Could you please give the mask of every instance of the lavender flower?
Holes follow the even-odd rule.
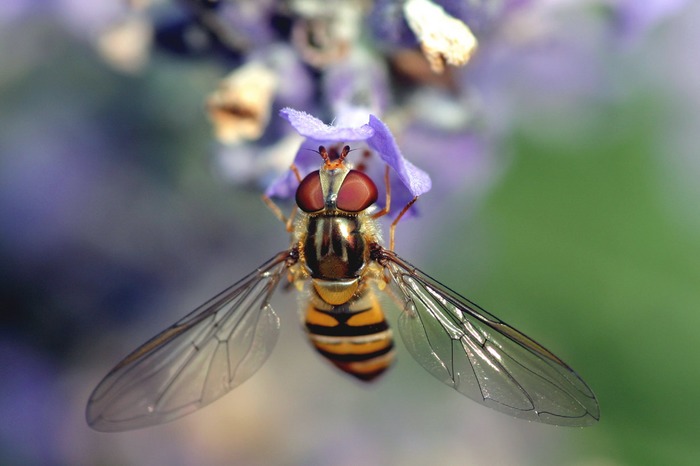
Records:
[[[639,37],[666,19],[680,12],[689,2],[686,0],[647,0],[643,2],[632,0],[619,0],[614,7],[614,13],[619,29],[623,36],[634,39]]]
[[[0,3],[0,35],[5,52],[0,70],[0,153],[0,211],[5,303],[11,311],[0,336],[0,364],[3,368],[0,441],[7,462],[31,464],[194,464],[383,463],[388,457],[400,464],[438,458],[444,463],[535,463],[545,455],[560,459],[567,434],[559,431],[518,443],[523,426],[495,416],[454,416],[454,410],[471,408],[408,390],[398,398],[382,388],[363,400],[365,417],[356,416],[358,401],[352,389],[303,354],[277,358],[250,383],[259,384],[219,402],[225,405],[172,425],[102,441],[87,429],[82,414],[88,389],[103,375],[105,365],[206,297],[248,272],[282,243],[253,215],[267,216],[254,196],[229,195],[209,186],[208,172],[191,168],[206,159],[201,141],[213,140],[215,173],[234,185],[290,199],[298,183],[288,170],[293,161],[304,173],[319,167],[318,144],[351,144],[350,162],[367,171],[382,191],[384,166],[390,164],[394,209],[422,191],[420,225],[448,231],[455,246],[470,253],[485,244],[477,237],[468,243],[457,226],[508,166],[515,128],[526,137],[595,138],[600,116],[631,96],[643,97],[641,130],[659,131],[643,149],[655,152],[648,174],[660,188],[653,198],[675,206],[668,216],[645,213],[665,231],[692,231],[697,165],[698,66],[694,54],[699,9],[686,0],[374,0],[370,2],[314,0],[109,0],[97,2],[8,0]],[[470,277],[449,272],[459,261],[440,261],[455,250],[425,241],[441,234],[402,225],[397,251],[460,290],[470,291],[479,271]],[[633,462],[639,455],[638,444],[612,453],[583,451],[581,461]],[[678,446],[677,436],[660,431],[658,446],[692,462],[693,444]],[[521,224],[523,213],[498,210],[494,227]],[[440,30],[442,20],[461,32],[462,44],[426,32]],[[399,423],[387,411],[411,410],[425,424]],[[649,399],[673,415],[683,403],[659,396]],[[577,160],[558,160],[562,175],[577,166],[586,155],[578,152]],[[317,436],[319,424],[326,430],[320,448],[308,448],[306,439]],[[211,135],[200,133],[204,107],[213,121]],[[299,403],[280,395],[280,377],[284,379]],[[521,152],[518,161],[533,169],[555,156],[553,152],[532,165]],[[526,193],[523,185],[510,178],[504,192]],[[692,432],[692,416],[687,416],[674,432]],[[482,448],[495,443],[516,439],[517,448]],[[278,310],[294,310],[293,300],[280,296]],[[623,142],[635,122],[620,121]],[[539,233],[540,218],[527,218],[536,229],[522,235]],[[587,180],[588,170],[561,180]],[[117,72],[99,65],[91,48]],[[628,385],[646,388],[648,376]],[[318,393],[337,394],[319,403]],[[512,254],[506,250],[495,254],[506,261]],[[611,263],[622,259],[617,247]],[[502,215],[519,223],[501,222]]]
[[[379,138],[389,130],[378,120],[369,120],[370,113],[383,119],[399,135],[425,120],[416,120],[411,103],[413,95],[421,92],[421,78],[402,73],[403,50],[414,50],[408,61],[418,60],[423,69],[450,72],[450,67],[465,65],[478,44],[464,16],[484,19],[456,3],[424,0],[378,2],[371,9],[359,2],[343,1],[331,4],[317,0],[302,0],[288,3],[269,1],[255,2],[186,0],[178,3],[136,2],[131,14],[115,9],[111,19],[103,14],[95,24],[85,26],[103,57],[122,71],[135,72],[144,66],[152,46],[188,59],[205,58],[223,64],[230,71],[206,101],[218,143],[217,165],[223,176],[233,182],[268,188],[269,182],[285,172],[292,161],[281,154],[294,153],[283,145],[296,144],[296,134],[278,119],[269,117],[286,107],[298,108],[345,128],[376,125],[374,138],[361,139],[367,148],[381,154],[398,153],[397,144],[391,137]],[[396,204],[426,188],[413,186],[405,165],[395,165],[392,179]],[[396,12],[394,25],[403,28],[398,41],[371,26],[375,18],[390,11]],[[446,24],[463,35],[456,39],[440,34]],[[279,195],[282,188],[277,184],[266,191]],[[427,124],[430,131],[443,131],[438,126]],[[383,147],[372,147],[373,141],[382,141]],[[422,45],[425,57],[416,50]],[[453,153],[465,153],[455,146]]]
[[[256,183],[271,197],[289,198],[297,185],[294,176],[287,170],[293,149],[284,145],[297,143],[293,133],[268,116],[288,106],[301,109],[335,123],[329,127],[317,120],[281,111],[305,139],[293,159],[303,174],[316,168],[319,161],[312,152],[321,144],[364,142],[359,147],[375,150],[381,158],[383,149],[371,145],[384,131],[365,135],[374,124],[368,115],[377,115],[390,125],[395,136],[385,140],[402,147],[411,160],[421,163],[441,180],[440,189],[446,192],[475,186],[484,190],[499,164],[490,147],[506,133],[518,113],[518,99],[528,99],[520,84],[539,85],[553,89],[551,103],[566,102],[557,93],[582,94],[599,90],[599,63],[593,62],[595,43],[584,34],[567,36],[564,29],[551,26],[565,8],[556,4],[535,4],[527,0],[513,0],[479,5],[449,0],[377,1],[370,11],[353,2],[341,2],[333,8],[314,0],[295,2],[287,12],[268,2],[247,19],[259,24],[236,28],[239,34],[247,33],[242,50],[243,65],[236,69],[235,74],[259,63],[270,63],[270,50],[289,40],[292,46],[286,46],[288,71],[268,66],[280,87],[286,85],[287,93],[278,90],[253,98],[257,108],[242,113],[247,116],[260,115],[254,137],[224,141],[219,152],[223,175],[232,180]],[[399,166],[393,166],[392,187],[396,207],[414,195],[408,175],[401,179]],[[559,60],[553,69],[543,69],[541,53],[554,54]],[[554,47],[542,48],[540,43],[553,35],[566,38]],[[369,166],[370,175],[381,180],[380,163]],[[369,31],[371,42],[360,42],[363,31]],[[263,31],[255,44],[249,31]],[[258,96],[252,85],[240,91]],[[277,24],[277,28],[262,27],[265,20]],[[247,127],[237,121],[237,132]],[[296,103],[289,100],[299,90]],[[473,54],[477,54],[477,63],[470,63]],[[625,9],[624,2],[615,8]]]
[[[313,152],[321,145],[329,145],[357,142],[351,148],[362,152],[361,164],[374,180],[382,180],[384,163],[394,171],[390,174],[391,191],[393,200],[390,213],[396,213],[413,198],[430,190],[432,185],[428,175],[403,157],[388,127],[374,115],[368,114],[368,122],[359,126],[347,126],[341,123],[333,126],[326,125],[316,118],[306,113],[289,108],[285,108],[280,112],[281,116],[287,119],[298,133],[305,138],[294,159],[294,164],[303,176],[319,167],[319,156]],[[288,172],[271,184],[266,192],[267,196],[282,198],[292,197],[298,182],[292,173]]]
[[[114,10],[112,22],[103,15],[89,29],[91,38],[101,29],[97,45],[103,56],[120,69],[133,72],[145,63],[151,44],[185,58],[205,58],[230,70],[206,101],[218,144],[216,163],[221,175],[232,182],[250,185],[277,197],[288,197],[293,190],[292,178],[287,171],[292,161],[305,171],[318,164],[310,151],[320,140],[327,144],[341,141],[348,131],[354,136],[341,142],[355,142],[380,156],[393,152],[371,144],[388,131],[377,130],[381,118],[395,135],[384,140],[402,148],[409,158],[429,169],[444,191],[464,189],[465,181],[487,187],[497,161],[491,146],[507,131],[518,112],[518,99],[528,99],[526,86],[537,85],[579,93],[597,90],[599,68],[590,38],[550,26],[579,4],[540,3],[527,0],[468,2],[452,0],[378,0],[370,6],[349,0],[330,3],[319,0],[240,2],[233,1],[189,0],[173,3],[138,2],[134,13]],[[680,9],[685,0],[641,2],[601,2],[613,9],[619,28],[639,30]],[[290,106],[335,123],[330,134],[313,133],[306,123],[294,127],[306,138],[297,151],[300,137],[275,115]],[[411,197],[416,188],[410,186],[410,176],[394,165],[392,184],[397,204]],[[541,52],[559,59],[554,69],[544,69]],[[542,42],[554,36],[565,38],[543,49]],[[360,139],[362,128],[376,132]],[[381,164],[370,164],[370,174],[374,173]],[[555,105],[561,100],[553,92],[551,102]]]

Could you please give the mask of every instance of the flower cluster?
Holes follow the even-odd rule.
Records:
[[[478,48],[478,35],[487,34],[495,24],[525,2],[510,0],[486,8],[459,2],[426,0],[359,2],[349,0],[329,3],[315,0],[243,2],[239,1],[186,0],[167,7],[144,1],[100,38],[102,54],[119,67],[130,69],[141,63],[147,46],[135,47],[134,42],[143,37],[145,18],[151,18],[153,45],[182,57],[215,60],[230,70],[205,102],[218,144],[217,161],[221,173],[233,182],[258,186],[272,196],[286,197],[291,189],[288,169],[292,161],[302,170],[312,169],[319,163],[304,149],[317,148],[318,144],[347,143],[367,154],[363,159],[371,176],[382,178],[383,168],[374,160],[387,163],[393,168],[391,180],[395,206],[430,189],[429,177],[401,156],[398,147],[402,147],[408,159],[420,164],[434,175],[459,182],[484,175],[487,164],[482,163],[486,156],[474,125],[478,101],[469,95],[467,81],[462,71]],[[333,122],[329,127],[307,115]],[[291,126],[277,115],[281,111]],[[435,163],[437,153],[445,163]]]
[[[227,70],[217,89],[213,89],[206,105],[218,144],[218,169],[231,182],[254,185],[274,196],[287,196],[288,169],[293,159],[298,167],[306,168],[306,149],[317,143],[364,141],[367,148],[385,161],[393,160],[386,152],[387,147],[402,147],[406,156],[440,179],[439,188],[456,190],[477,180],[481,186],[493,171],[489,148],[508,124],[516,110],[506,95],[519,85],[508,80],[539,60],[531,54],[554,35],[551,18],[562,18],[561,11],[574,8],[578,3],[534,2],[527,0],[484,0],[473,2],[450,0],[378,0],[374,2],[305,0],[286,1],[184,0],[175,3],[153,0],[130,1],[131,10],[112,6],[80,13],[93,24],[89,30],[104,57],[122,70],[133,71],[143,66],[153,46],[184,58],[217,61]],[[629,38],[683,7],[685,0],[641,2],[600,0],[581,4],[599,3],[607,8],[621,33]],[[580,76],[595,76],[596,63],[589,63],[580,44],[558,44],[563,50],[546,53],[571,57],[568,66],[574,79],[559,75],[540,80],[545,87],[550,79],[581,89],[588,85]],[[393,167],[398,175],[396,189],[406,193],[424,192],[426,176],[410,179],[414,171]],[[275,115],[288,106],[334,123],[327,128],[291,110],[282,112],[300,134]],[[386,139],[377,147],[380,136]]]
[[[351,143],[355,142],[352,149],[359,150],[364,154],[361,160],[363,170],[373,179],[382,179],[383,164],[388,165],[392,170],[390,177],[393,202],[391,208],[393,212],[399,210],[415,197],[419,196],[430,190],[432,184],[429,176],[423,171],[404,158],[387,126],[374,115],[370,115],[367,123],[357,127],[335,125],[328,126],[309,114],[285,107],[280,113],[305,138],[294,159],[294,164],[302,176],[318,168],[320,159],[314,152],[321,145],[329,145],[346,142]],[[298,183],[295,176],[291,172],[287,172],[276,180],[268,187],[266,194],[271,197],[287,198],[292,196]],[[383,207],[382,200],[378,204]]]
[[[221,401],[225,405],[174,425],[102,442],[86,427],[82,414],[89,389],[104,375],[105,365],[236,278],[248,273],[279,244],[278,231],[247,217],[266,214],[257,199],[257,192],[287,198],[297,186],[288,169],[292,161],[304,172],[319,167],[318,145],[351,144],[349,161],[374,177],[381,194],[385,164],[391,167],[392,206],[400,209],[409,197],[420,194],[421,225],[445,229],[434,234],[418,228],[401,228],[397,251],[460,288],[493,271],[461,268],[459,260],[440,261],[448,255],[492,254],[525,287],[518,269],[507,264],[539,253],[526,241],[548,226],[571,218],[602,229],[581,245],[568,234],[587,239],[575,222],[560,230],[565,240],[551,249],[560,258],[569,246],[575,259],[592,250],[562,290],[578,293],[568,285],[603,276],[610,291],[627,253],[630,264],[660,265],[657,256],[682,258],[657,247],[644,263],[638,245],[658,244],[659,233],[681,231],[668,239],[686,238],[694,230],[697,162],[698,64],[693,54],[700,9],[687,0],[157,0],[45,1],[7,0],[0,2],[0,44],[4,45],[0,70],[0,166],[0,250],[7,317],[0,340],[0,365],[5,369],[0,393],[3,457],[16,464],[153,464],[329,464],[344,458],[347,464],[415,463],[424,458],[440,458],[443,463],[536,463],[541,457],[561,457],[560,443],[537,439],[520,449],[478,449],[498,431],[500,440],[521,437],[521,426],[482,416],[462,416],[460,425],[443,422],[454,406],[415,394],[391,398],[392,391],[377,391],[376,407],[398,402],[426,423],[420,431],[373,408],[356,417],[358,402],[318,364],[290,366],[296,346],[256,377],[258,386]],[[487,228],[515,241],[504,250],[488,252],[490,236],[465,242],[464,229],[453,228],[471,206],[507,165],[511,146],[518,150],[519,172],[530,178],[509,178],[495,204],[503,206],[504,194],[526,193],[546,176],[569,174],[546,187],[586,182],[594,197],[583,194],[570,205],[611,206],[607,209],[573,210],[566,199],[557,204],[571,217],[549,218],[547,210],[518,210],[532,199],[516,199],[509,209],[495,209],[497,223]],[[593,161],[552,160],[564,151],[553,151],[532,164],[532,135],[559,136],[572,148],[584,137],[587,149],[605,146],[600,133],[612,139],[613,150],[574,152],[579,159],[591,154]],[[691,458],[694,450],[676,442],[683,432],[692,432],[692,415],[661,424],[643,454],[658,448]],[[230,197],[211,186],[209,174],[192,168],[208,157],[199,150],[212,139],[215,168],[231,185],[253,188],[255,195]],[[579,462],[633,463],[641,455],[637,441],[607,457],[605,452],[585,452]],[[683,397],[668,397],[662,388],[655,400],[664,421],[683,411]],[[289,376],[284,383],[306,398],[295,404],[279,394],[280,376]],[[629,387],[643,387],[630,398],[644,398],[651,392],[643,373]],[[588,326],[610,325],[608,309],[602,308]],[[325,430],[321,449],[306,446],[322,424]],[[675,270],[695,270],[689,264],[662,261]],[[424,241],[443,235],[458,247]],[[205,107],[212,124],[211,137],[203,124]],[[392,429],[396,441],[376,441]],[[319,404],[318,393],[340,393],[332,397]],[[632,282],[626,276],[617,286],[624,292]],[[621,223],[620,206],[633,208]],[[632,95],[636,105],[617,112]],[[617,362],[634,364],[639,352]],[[270,438],[289,439],[270,449]],[[556,171],[534,171],[549,162]],[[616,159],[594,171],[601,159]],[[630,438],[623,425],[620,445]],[[676,384],[691,386],[690,374]],[[605,121],[616,127],[600,131]]]

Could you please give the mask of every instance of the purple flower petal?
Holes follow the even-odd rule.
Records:
[[[336,117],[335,126],[358,126],[367,123],[369,114],[384,114],[389,104],[391,91],[386,65],[373,54],[361,53],[354,53],[346,60],[327,69],[323,78],[323,90],[328,102],[330,109]],[[354,117],[362,118],[359,124],[349,123],[348,112]]]
[[[288,170],[278,177],[266,188],[265,193],[266,196],[272,198],[287,199],[292,198],[295,194],[296,188],[299,183],[294,174],[291,170]]]
[[[375,39],[384,46],[415,47],[417,43],[415,36],[406,23],[400,3],[395,0],[376,0],[373,5],[371,13],[368,16],[368,25]]]
[[[637,37],[645,33],[664,20],[678,13],[688,4],[688,0],[647,0],[643,1],[633,0],[622,0],[616,7],[616,11],[619,30],[629,38]]]
[[[383,161],[394,169],[403,183],[409,190],[414,197],[422,194],[430,190],[432,185],[429,175],[416,167],[403,157],[391,133],[386,125],[380,120],[373,115],[370,115],[369,126],[373,128],[375,132],[373,137],[369,138],[367,142],[370,147],[378,152]]]
[[[370,126],[366,124],[358,128],[340,127],[326,125],[320,120],[305,112],[296,110],[289,108],[285,108],[280,111],[280,115],[288,120],[300,135],[319,141],[333,141],[337,142],[364,141],[373,135],[374,131]]]
[[[313,171],[318,169],[321,163],[320,157],[317,152],[319,144],[316,140],[310,139],[306,139],[300,146],[294,159],[294,164],[302,177]],[[265,192],[268,197],[286,199],[294,197],[297,188],[299,184],[295,174],[290,170],[286,170],[269,185]]]
[[[392,178],[391,185],[393,212],[398,211],[413,198],[426,192],[431,189],[431,181],[429,176],[404,158],[387,126],[374,115],[368,115],[369,122],[356,127],[339,127],[326,125],[318,119],[304,112],[285,107],[280,113],[282,117],[286,118],[299,133],[307,138],[301,146],[293,162],[302,176],[318,168],[321,162],[316,151],[319,145],[344,144],[348,142],[364,142],[379,158],[384,164],[372,163],[373,157],[363,158],[363,164],[368,175],[378,183],[383,181],[384,168],[385,164],[392,168],[395,174]],[[268,187],[266,194],[271,197],[288,198],[294,194],[298,181],[290,171],[278,178]],[[355,149],[362,148],[363,144],[358,144],[351,147]],[[338,119],[346,121],[342,114]],[[377,204],[382,207],[383,198]]]

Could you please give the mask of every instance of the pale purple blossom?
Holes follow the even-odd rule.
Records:
[[[679,13],[682,9],[688,5],[688,0],[618,0],[614,5],[615,16],[620,32],[625,36],[632,39],[638,38],[664,21]]]
[[[598,116],[634,96],[649,130],[658,131],[657,148],[641,148],[659,174],[629,164],[629,173],[641,173],[643,184],[631,190],[620,179],[620,198],[609,212],[595,213],[603,232],[593,243],[596,258],[622,264],[619,248],[606,256],[604,238],[620,244],[630,236],[605,219],[619,207],[652,201],[649,221],[662,221],[652,234],[671,232],[678,238],[690,238],[697,228],[697,113],[700,103],[698,7],[686,0],[433,0],[469,27],[480,43],[469,64],[438,76],[402,65],[421,65],[420,42],[404,18],[404,0],[345,1],[209,0],[7,0],[0,2],[0,36],[5,52],[0,70],[0,221],[0,269],[4,278],[2,302],[7,311],[0,338],[0,398],[2,459],[13,464],[344,464],[418,463],[537,464],[545,456],[553,461],[627,463],[640,456],[638,444],[603,452],[581,448],[581,458],[558,450],[569,443],[570,432],[537,430],[453,401],[449,393],[406,389],[401,376],[372,391],[355,390],[312,357],[294,329],[294,298],[277,295],[273,303],[286,324],[287,344],[247,386],[212,408],[171,425],[108,438],[90,431],[82,416],[89,390],[118,358],[216,292],[253,270],[265,257],[287,246],[285,234],[257,199],[260,192],[292,200],[298,182],[288,168],[293,161],[304,173],[320,167],[319,144],[352,146],[349,162],[361,166],[365,151],[371,154],[365,169],[378,185],[382,204],[384,166],[390,164],[394,214],[417,192],[422,218],[399,226],[396,251],[456,289],[471,293],[485,277],[501,272],[490,267],[493,256],[504,264],[514,255],[507,250],[479,251],[503,225],[523,226],[523,242],[570,217],[542,209],[541,218],[503,209],[504,193],[528,193],[521,188],[539,178],[509,179],[483,216],[491,225],[477,226],[470,214],[508,169],[520,137],[556,136],[570,144],[572,137],[597,137]],[[260,139],[215,145],[202,116],[203,101],[218,79],[250,63],[262,63],[279,79]],[[106,34],[135,18],[149,24],[144,65],[128,78],[99,62],[100,45]],[[692,456],[692,445],[676,435],[693,422],[689,421],[645,448]],[[582,160],[557,160],[558,172],[597,188],[592,172],[571,173]],[[443,260],[458,249],[473,257],[467,273],[459,262]],[[673,420],[683,402],[654,397]],[[641,399],[651,393],[642,374],[625,386],[648,388],[629,397]],[[554,151],[532,164],[525,152],[514,158],[532,169],[556,156]],[[396,413],[408,413],[422,424],[396,421]],[[578,238],[568,235],[566,241],[577,259]],[[632,123],[619,118],[622,143]],[[628,248],[645,243],[641,229]],[[325,441],[308,446],[323,428]],[[547,262],[526,265],[537,272]],[[497,282],[496,294],[511,293]],[[624,413],[635,421],[632,403]]]
[[[373,126],[368,117],[369,113],[389,123],[397,139],[388,139],[441,180],[440,189],[462,189],[464,179],[479,178],[481,186],[487,187],[493,162],[489,145],[509,129],[521,105],[562,105],[561,95],[586,95],[601,90],[601,62],[596,57],[600,44],[592,33],[591,23],[606,16],[591,14],[591,5],[600,5],[599,11],[609,11],[607,26],[627,36],[642,33],[681,10],[688,0],[597,0],[581,2],[538,2],[518,0],[467,2],[456,0],[433,0],[433,4],[465,24],[478,39],[478,50],[464,68],[453,67],[442,82],[429,80],[435,77],[405,74],[401,52],[413,50],[419,58],[420,37],[408,26],[404,0],[377,0],[368,9],[356,2],[340,2],[333,6],[318,0],[285,3],[269,0],[254,2],[186,0],[182,2],[143,2],[135,13],[153,21],[155,47],[188,58],[207,58],[219,61],[228,72],[251,63],[264,64],[279,78],[268,111],[273,116],[285,107],[297,108],[330,122],[342,132],[324,136],[325,124],[302,145],[305,150],[316,142],[364,141],[368,148],[375,149],[369,136],[359,139],[345,138],[345,132]],[[272,116],[258,139],[218,144],[216,165],[223,177],[236,184],[245,184],[279,196],[292,191],[292,184],[268,183],[284,174],[293,160],[285,160],[280,146],[290,140],[290,128]],[[104,6],[76,11],[76,0],[61,0],[59,17],[70,18],[74,29],[93,39],[126,16],[123,4],[111,0]],[[417,134],[432,134],[436,143],[453,158],[449,164],[401,144],[405,133],[407,141]],[[534,85],[551,90],[551,98],[530,102],[527,89]],[[398,192],[412,193],[395,169]],[[296,164],[304,167],[305,156],[297,155]],[[7,6],[9,15],[18,7]]]
[[[367,123],[357,126],[326,125],[322,121],[307,113],[289,108],[285,108],[279,113],[283,118],[287,119],[297,132],[305,138],[297,153],[293,163],[303,176],[318,168],[322,162],[316,151],[320,145],[328,146],[349,144],[355,150],[366,148],[372,151],[361,160],[366,166],[366,170],[375,181],[383,183],[384,163],[392,169],[390,174],[392,198],[392,212],[397,212],[412,199],[429,191],[432,185],[430,177],[423,171],[404,158],[388,127],[374,115],[367,115]],[[272,197],[283,198],[292,197],[298,183],[293,173],[287,172],[268,187],[266,194]],[[378,205],[383,206],[383,199]],[[379,159],[373,157],[374,153]]]

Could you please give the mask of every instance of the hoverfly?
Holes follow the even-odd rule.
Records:
[[[307,283],[308,302],[304,324],[313,347],[339,369],[364,381],[371,381],[387,369],[394,359],[394,341],[374,291],[387,290],[402,307],[398,328],[407,349],[422,366],[441,381],[482,405],[522,419],[566,426],[586,426],[599,420],[599,407],[594,393],[569,366],[550,351],[408,263],[393,251],[394,227],[415,199],[404,208],[391,225],[391,248],[381,246],[377,218],[388,211],[390,198],[387,182],[387,203],[382,211],[371,212],[379,194],[376,185],[363,171],[351,169],[344,161],[350,150],[347,145],[340,152],[319,147],[323,166],[300,180],[296,193],[297,212],[290,248],[273,256],[257,269],[133,351],[106,375],[90,396],[86,414],[89,425],[99,431],[123,431],[168,422],[203,407],[235,388],[258,370],[272,350],[278,335],[280,321],[268,302],[283,277],[300,289]]]

